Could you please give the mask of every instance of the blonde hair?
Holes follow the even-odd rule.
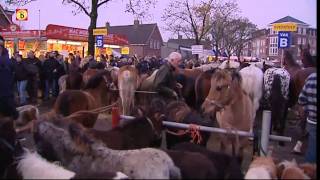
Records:
[[[171,52],[169,56],[168,55],[168,60],[171,61],[175,60],[176,59],[182,59],[182,55],[180,53],[176,52]]]

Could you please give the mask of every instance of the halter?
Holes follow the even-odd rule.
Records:
[[[209,102],[209,103],[214,105],[218,107],[219,109],[223,109],[225,105],[223,105],[223,104],[218,102],[214,100],[212,100],[208,98],[206,98],[205,101]]]

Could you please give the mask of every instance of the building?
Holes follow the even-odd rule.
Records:
[[[276,23],[297,23],[297,31],[291,33],[291,47],[286,49],[292,52],[294,58],[301,61],[299,45],[307,46],[305,45],[310,44],[310,52],[313,56],[317,54],[316,47],[316,43],[317,33],[315,28],[311,28],[310,25],[306,24],[306,23],[294,18],[290,16],[285,17],[280,19],[269,24],[267,28],[256,31],[253,35],[253,39],[247,44],[251,44],[251,54],[248,54],[246,50],[243,55],[249,55],[253,57],[274,60],[280,60],[282,55],[282,49],[279,50],[278,45],[278,32],[272,29],[272,25]]]
[[[0,3],[0,30],[4,29],[5,28],[9,28],[10,25],[13,24],[12,20],[12,16],[14,13],[14,11],[11,11],[4,9],[1,5]]]
[[[186,59],[194,58],[193,54],[192,56],[191,47],[193,45],[195,45],[195,39],[183,39],[181,35],[180,36],[179,34],[177,39],[169,39],[164,45],[161,50],[161,55],[162,57],[166,57],[172,52],[176,52],[174,51],[180,52],[183,58]],[[200,44],[203,45],[203,49],[205,50],[206,49],[212,50],[212,46],[210,40],[204,40],[206,41],[201,41]]]
[[[109,24],[107,21],[106,26],[108,33],[117,34],[122,34],[126,36],[128,40],[129,54],[130,56],[134,55],[138,55],[139,57],[152,56],[156,56],[160,57],[161,53],[161,47],[163,44],[163,40],[157,24],[140,24],[138,20],[135,20],[133,24],[134,25],[114,26],[110,26],[110,22]],[[99,27],[97,28],[101,28],[103,27]]]

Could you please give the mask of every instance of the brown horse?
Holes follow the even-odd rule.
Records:
[[[83,74],[83,83],[86,84],[90,78],[94,76],[96,74],[97,74],[99,70],[97,69],[88,68]]]
[[[61,115],[67,116],[75,112],[82,110],[89,110],[101,107],[106,104],[106,100],[111,98],[108,92],[108,88],[110,84],[110,72],[104,70],[99,72],[90,79],[85,86],[84,90],[67,90],[60,94],[57,99],[54,105],[54,112],[58,114],[63,114]]]
[[[249,131],[251,126],[253,112],[251,112],[253,108],[253,104],[250,98],[241,87],[241,75],[237,72],[232,72],[222,69],[224,70],[218,70],[212,75],[211,80],[211,87],[208,95],[205,101],[202,105],[203,112],[206,114],[216,114],[217,121],[220,128],[229,129],[234,129],[244,131]],[[240,137],[239,156],[243,157],[242,151],[244,147],[247,143],[247,138]],[[229,144],[233,145],[237,145],[237,143],[227,143],[225,135],[221,135],[221,149],[227,148]]]

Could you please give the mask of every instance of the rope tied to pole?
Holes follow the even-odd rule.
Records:
[[[189,127],[188,131],[189,129],[190,131],[192,140],[190,141],[193,143],[200,144],[202,140],[202,137],[199,130],[200,130],[200,127],[198,125],[194,124],[190,124]]]

